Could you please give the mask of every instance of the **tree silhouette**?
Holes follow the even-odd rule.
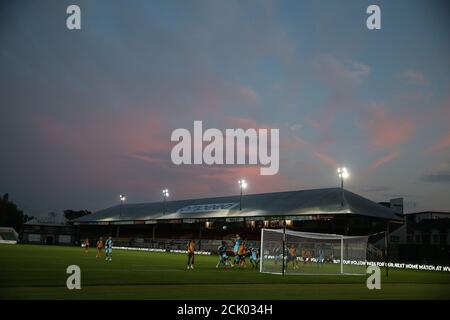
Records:
[[[17,232],[21,233],[23,228],[23,224],[33,218],[32,216],[24,215],[22,210],[18,209],[17,205],[9,200],[9,196],[6,192],[0,199],[0,227],[10,227],[14,228]]]

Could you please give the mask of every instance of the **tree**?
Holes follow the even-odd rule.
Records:
[[[91,214],[91,212],[87,210],[81,210],[77,211],[73,210],[64,210],[64,217],[68,220],[72,220],[78,218],[79,218],[86,215]]]
[[[23,217],[23,223],[25,223],[29,221],[34,219],[35,218],[34,216],[30,216],[25,214]]]
[[[18,233],[22,232],[23,224],[33,218],[32,216],[24,215],[22,210],[18,209],[17,205],[9,200],[9,194],[4,194],[0,199],[0,227],[10,227],[14,228]]]

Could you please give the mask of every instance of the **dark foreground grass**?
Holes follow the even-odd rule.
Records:
[[[366,276],[325,276],[319,275],[297,276],[283,276],[265,274],[249,269],[230,270],[216,269],[217,256],[196,256],[195,270],[185,270],[186,256],[181,254],[138,252],[115,250],[112,263],[95,257],[95,251],[91,249],[86,255],[81,248],[67,247],[22,245],[0,245],[0,299],[7,299],[450,299],[450,273],[409,270],[389,270],[389,277],[386,278],[382,269],[382,290],[368,290],[366,286]],[[78,265],[81,269],[81,290],[67,290],[66,285],[66,268],[70,265]]]

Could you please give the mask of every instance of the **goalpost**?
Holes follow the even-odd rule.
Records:
[[[260,272],[264,273],[283,274],[325,274],[332,275],[341,274],[362,275],[366,275],[366,262],[367,244],[369,236],[346,236],[334,234],[328,234],[301,232],[284,229],[261,229]]]

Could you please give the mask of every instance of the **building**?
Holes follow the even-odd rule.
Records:
[[[403,261],[408,261],[422,263],[432,262],[435,263],[448,263],[450,260],[450,212],[423,211],[419,212],[404,214],[405,220],[405,224],[390,234],[390,248],[393,258]]]
[[[19,238],[19,236],[18,234],[13,228],[9,227],[0,227],[0,244],[16,244]]]
[[[153,246],[162,239],[196,239],[204,241],[228,239],[233,235],[238,234],[249,241],[259,240],[261,228],[280,228],[285,223],[288,228],[295,230],[352,235],[366,235],[385,231],[390,224],[394,230],[403,223],[403,217],[388,208],[349,191],[338,188],[319,189],[244,195],[242,199],[242,209],[240,209],[240,195],[233,196],[135,204],[120,204],[71,221],[81,238],[95,239],[100,236],[111,235],[118,239],[114,242],[128,245],[136,245]]]
[[[32,219],[24,224],[24,228],[22,240],[22,243],[35,244],[44,244],[51,245],[55,244],[62,245],[73,245],[78,243],[78,238],[76,235],[76,229],[71,225],[67,223],[67,220],[63,219],[59,220],[49,219]]]

